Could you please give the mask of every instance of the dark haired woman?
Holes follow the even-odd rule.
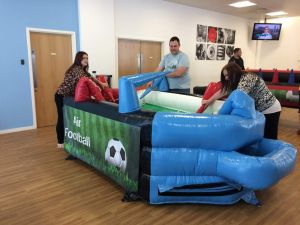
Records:
[[[59,87],[55,94],[55,101],[56,103],[58,116],[56,128],[57,138],[58,143],[57,146],[59,148],[64,148],[64,132],[63,109],[63,98],[66,96],[74,96],[77,83],[81,77],[89,77],[95,82],[103,89],[107,85],[100,82],[88,73],[88,54],[82,51],[78,51],[75,57],[74,63],[69,67],[65,73],[64,80],[62,84]]]
[[[221,70],[221,75],[222,89],[215,94],[208,100],[203,100],[202,103],[208,105],[217,99],[221,98],[226,95],[231,93],[233,90],[238,89],[243,91],[253,98],[255,105],[256,110],[264,114],[266,119],[265,126],[264,137],[271,139],[277,139],[278,131],[278,126],[281,109],[281,105],[274,95],[270,92],[262,78],[257,75],[253,73],[245,72],[242,71],[238,64],[234,63],[229,63]]]

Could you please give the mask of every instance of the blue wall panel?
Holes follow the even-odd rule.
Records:
[[[1,29],[0,42],[1,55],[0,66],[0,131],[10,129],[32,126],[33,122],[30,80],[28,61],[27,41],[26,36],[26,27],[45,29],[71,31],[76,32],[77,50],[79,45],[79,31],[78,4],[77,0],[28,0],[24,1],[18,0],[0,0],[0,25]],[[25,65],[20,64],[20,59],[25,59]]]

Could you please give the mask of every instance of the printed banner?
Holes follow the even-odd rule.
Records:
[[[65,105],[64,110],[65,140],[65,150],[100,171],[114,180],[128,191],[137,192],[138,188],[139,163],[140,141],[140,127],[130,125],[87,112]]]

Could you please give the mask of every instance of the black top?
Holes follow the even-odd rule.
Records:
[[[234,56],[232,56],[229,61],[229,63],[232,62],[234,62],[240,66],[242,70],[245,70],[244,66],[244,62],[242,58],[240,56],[237,60]]]

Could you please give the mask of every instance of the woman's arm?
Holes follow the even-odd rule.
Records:
[[[207,105],[207,106],[214,102],[214,101],[223,97],[227,94],[224,90],[223,92],[221,88],[220,90],[219,90],[213,95],[208,99],[206,100],[202,99],[202,105]]]
[[[102,90],[106,88],[107,86],[108,88],[108,84],[107,83],[103,83],[99,81],[99,80],[92,76],[91,77],[92,81],[94,81]]]

